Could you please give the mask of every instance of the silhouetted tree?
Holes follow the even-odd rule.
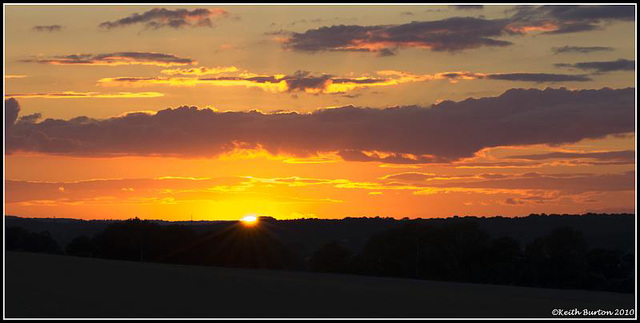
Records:
[[[334,240],[324,245],[314,253],[309,260],[309,269],[313,271],[326,272],[333,272],[335,273],[340,272],[345,273],[350,271],[350,263],[352,255],[352,252]]]
[[[633,260],[632,255],[623,255],[618,251],[602,249],[593,249],[588,252],[587,257],[588,273],[589,277],[584,287],[589,289],[602,290],[608,290],[630,292],[634,289],[631,284],[633,280]]]
[[[65,249],[65,253],[69,255],[84,257],[89,257],[93,256],[94,252],[94,246],[93,242],[91,238],[85,235],[82,235],[75,238],[67,245]]]
[[[268,222],[260,223],[254,226],[246,226],[240,223],[231,223],[221,228],[201,234],[195,241],[170,257],[170,261],[174,262],[216,266],[255,268],[284,269],[292,269],[298,261],[295,257],[273,233]]]
[[[150,261],[165,261],[171,254],[179,251],[183,246],[188,245],[191,241],[195,239],[195,233],[188,227],[177,225],[164,226],[150,221],[145,221],[135,218],[109,225],[104,231],[96,235],[93,240],[95,254],[100,257],[107,258],[127,260]]]
[[[32,232],[20,227],[10,227],[5,230],[5,246],[6,250],[22,251],[46,253],[60,253],[60,248],[57,242],[53,239],[48,231],[44,231],[37,233]]]
[[[587,244],[581,232],[572,229],[568,227],[561,227],[553,231],[548,235],[537,239],[527,246],[525,250],[526,271],[524,279],[525,283],[543,287],[558,288],[577,288],[583,284],[587,274],[587,263],[586,259],[587,249]]]
[[[399,221],[388,218],[346,218],[342,220],[323,220],[317,219],[282,221],[262,216],[256,225],[250,226],[235,222],[214,222],[196,225],[174,225],[161,222],[132,219],[102,225],[105,229],[93,236],[70,234],[53,226],[56,222],[45,222],[57,236],[75,237],[64,249],[70,255],[213,266],[280,269],[308,269],[313,271],[350,273],[438,280],[533,286],[539,287],[601,290],[631,293],[635,292],[634,248],[629,245],[629,225],[634,218],[591,214],[579,216],[541,214],[522,218],[502,218],[458,217],[446,219],[419,219]],[[47,231],[36,233],[14,224],[5,230],[6,250],[59,253],[58,244]],[[34,231],[42,230],[41,222],[31,219],[18,219]],[[589,249],[581,230],[587,233],[597,248]],[[550,227],[558,228],[543,236]],[[76,226],[88,225],[81,221]]]
[[[462,221],[440,226],[417,224],[409,224],[401,228],[389,230],[375,235],[369,240],[357,262],[360,271],[366,274],[446,280],[481,281],[489,247],[490,240],[487,233],[479,229],[475,221]]]
[[[495,284],[506,284],[508,285],[517,283],[520,279],[519,275],[522,270],[524,254],[518,241],[511,237],[502,237],[492,241],[486,263],[484,277],[484,282]]]
[[[408,224],[400,228],[388,230],[371,236],[357,261],[358,271],[367,274],[387,276],[408,277],[415,277],[418,266],[419,256],[419,244],[425,244],[421,239],[428,236],[430,232],[435,231],[433,227],[417,224]]]

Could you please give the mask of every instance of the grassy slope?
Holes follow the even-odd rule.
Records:
[[[6,286],[5,317],[549,317],[553,308],[574,309],[634,308],[634,295],[599,292],[573,291],[399,279],[326,274],[203,267],[131,262],[12,252],[6,252]]]

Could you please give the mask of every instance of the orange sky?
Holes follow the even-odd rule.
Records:
[[[535,213],[635,212],[635,7],[534,7],[489,6],[463,9],[447,6],[40,6],[5,5],[5,214],[33,217],[64,217],[88,219],[127,218],[194,220],[238,219],[250,214],[272,216],[279,219],[308,217],[341,218],[348,216],[443,217],[455,215],[524,215]]]

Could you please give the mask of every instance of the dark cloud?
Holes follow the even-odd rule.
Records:
[[[478,177],[485,179],[500,179],[507,178],[510,176],[506,174],[494,173],[482,173],[484,174],[479,174]]]
[[[555,54],[570,53],[587,53],[603,51],[614,51],[615,49],[611,47],[594,46],[590,47],[576,46],[565,46],[561,47],[556,47],[552,48],[552,50]]]
[[[515,12],[511,19],[514,26],[525,29],[537,29],[542,31],[547,34],[559,34],[590,31],[595,30],[602,29],[603,23],[609,23],[615,21],[635,21],[635,10],[634,6],[622,6],[618,5],[608,6],[590,6],[586,5],[558,6],[552,6],[520,6],[515,9]]]
[[[569,82],[580,82],[591,81],[592,79],[586,75],[548,74],[550,73],[484,73],[462,72],[446,72],[436,74],[437,77],[452,80],[462,80],[483,79],[492,80],[515,81],[542,83]]]
[[[444,80],[451,82],[478,80],[493,80],[529,82],[538,83],[584,82],[593,80],[588,75],[577,75],[538,73],[485,73],[463,72],[447,72],[419,75],[400,71],[384,70],[375,72],[380,77],[374,77],[367,75],[356,77],[338,77],[326,74],[314,75],[306,71],[298,71],[292,75],[257,75],[249,73],[244,73],[234,76],[220,76],[204,78],[186,77],[120,77],[99,79],[98,83],[104,85],[118,85],[122,86],[151,85],[187,86],[200,85],[223,86],[244,86],[250,88],[259,88],[273,93],[292,92],[301,92],[313,94],[341,94],[373,87],[394,86],[405,83]],[[191,75],[220,74],[226,71],[238,71],[235,67],[231,69],[202,67],[196,69],[166,70],[162,73],[173,75]]]
[[[366,153],[360,150],[345,149],[339,151],[338,154],[343,160],[361,162],[379,162],[391,164],[421,164],[444,163],[449,162],[451,158],[443,157],[439,157],[428,155],[419,155],[396,153],[385,154],[371,153]]]
[[[212,18],[221,17],[227,17],[228,13],[222,9],[203,9],[203,8],[191,10],[179,9],[172,10],[163,8],[155,8],[140,14],[136,13],[127,17],[117,20],[104,22],[99,25],[100,28],[106,29],[110,29],[137,24],[144,24],[145,27],[151,29],[157,29],[165,27],[169,27],[177,29],[187,26],[194,27],[213,27],[214,25]]]
[[[482,5],[452,5],[453,8],[459,10],[481,10],[485,7]]]
[[[489,79],[496,80],[519,81],[541,83],[568,82],[580,82],[591,81],[592,79],[585,75],[573,75],[559,74],[537,73],[501,73],[499,74],[488,74],[483,78]]]
[[[509,159],[537,161],[560,159],[575,165],[626,165],[635,164],[635,151],[631,150],[627,150],[625,151],[617,151],[595,152],[584,153],[578,152],[555,152],[543,154],[527,155],[516,155],[505,157]]]
[[[35,26],[31,29],[34,31],[41,32],[54,32],[61,31],[63,27],[64,26],[58,25],[48,25],[44,26]]]
[[[58,154],[95,156],[104,155],[134,155],[213,156],[238,148],[264,149],[273,154],[284,153],[300,156],[312,156],[321,152],[339,152],[345,159],[356,160],[407,163],[439,162],[473,156],[475,152],[488,147],[517,145],[570,143],[589,138],[599,138],[609,135],[633,132],[635,128],[635,88],[570,91],[563,89],[512,89],[499,96],[465,100],[459,102],[445,101],[430,107],[411,106],[382,109],[347,107],[319,110],[309,114],[289,113],[266,114],[259,112],[220,112],[192,107],[160,110],[157,114],[135,113],[101,120],[81,117],[68,120],[48,119],[35,123],[15,123],[19,107],[15,100],[8,100],[6,152],[25,151]]]
[[[306,71],[298,71],[291,75],[276,75],[254,76],[250,75],[238,76],[224,76],[203,78],[165,77],[126,77],[106,78],[98,81],[102,84],[120,84],[124,85],[133,84],[152,84],[185,85],[203,84],[225,86],[238,86],[255,87],[272,92],[303,92],[315,94],[328,93],[334,94],[339,93],[344,93],[353,90],[375,86],[388,85],[393,80],[385,78],[362,77],[358,78],[339,78],[324,74],[317,76],[312,75]]]
[[[188,58],[182,58],[171,54],[167,54],[151,52],[118,52],[114,53],[94,54],[77,54],[60,56],[56,56],[49,58],[34,58],[21,60],[21,62],[60,65],[147,65],[170,66],[176,66],[198,64],[195,60]]]
[[[19,104],[17,100],[13,98],[8,98],[10,99],[5,100],[5,106],[4,104],[5,112],[5,137],[7,137],[12,127],[15,123],[17,119],[19,114],[20,108]]]
[[[19,119],[19,122],[30,123],[34,123],[41,119],[42,117],[41,113],[34,113],[34,114],[23,116]]]
[[[580,158],[584,158],[604,160],[619,160],[617,159],[634,160],[635,158],[635,151],[631,150],[627,150],[623,151],[618,151],[596,152],[585,153],[577,152],[555,152],[542,154],[526,155],[516,155],[505,157],[512,159],[539,160],[554,159]]]
[[[571,176],[555,176],[555,174],[538,174],[538,176],[530,177],[522,176],[517,178],[485,180],[480,181],[447,183],[436,185],[438,187],[454,187],[471,188],[494,189],[544,190],[557,190],[569,193],[600,192],[609,191],[629,191],[634,189],[634,185],[635,171],[616,174],[567,174]]]
[[[336,51],[373,52],[383,56],[394,55],[399,48],[421,48],[435,51],[454,52],[484,47],[502,47],[512,45],[510,41],[498,39],[503,36],[514,35],[526,35],[531,33],[554,34],[580,32],[601,29],[605,24],[615,21],[635,21],[634,6],[521,6],[512,11],[514,15],[503,19],[491,19],[467,17],[455,17],[432,21],[415,21],[406,24],[365,26],[353,25],[336,25],[307,30],[301,33],[293,32],[286,38],[280,40],[284,48],[303,52]],[[471,10],[472,6],[462,6],[463,9]]]
[[[281,29],[279,29],[281,30],[264,32],[264,35],[271,36],[287,36],[292,34],[292,32]]]
[[[592,71],[598,73],[603,73],[617,71],[635,71],[635,61],[631,60],[623,59],[619,59],[614,61],[583,62],[571,64],[563,63],[555,64],[555,66],[560,67],[570,68],[584,70]]]
[[[437,177],[439,176],[431,173],[409,172],[394,174],[382,177],[382,179],[386,180],[403,181],[416,182],[420,182]]]
[[[410,47],[426,48],[435,51],[447,51],[452,52],[481,47],[499,47],[511,45],[511,42],[494,39],[508,32],[505,28],[509,21],[503,19],[491,20],[467,17],[455,17],[443,20],[420,22],[415,21],[407,24],[399,25],[386,25],[372,26],[340,25],[308,30],[303,33],[293,33],[284,42],[284,47],[292,50],[309,52],[326,51],[351,51],[374,52],[384,55],[392,55],[397,48]]]
[[[307,72],[297,72],[293,75],[283,76],[256,76],[250,77],[232,76],[226,77],[204,78],[198,79],[198,82],[207,83],[207,82],[229,84],[229,82],[248,82],[248,84],[254,84],[258,85],[263,84],[267,84],[276,85],[282,83],[286,85],[280,89],[273,91],[296,92],[323,93],[327,91],[329,86],[332,82],[330,75],[312,76]],[[267,87],[266,89],[271,89]]]
[[[590,21],[594,22],[602,20],[614,20],[633,21],[635,18],[634,5],[601,5],[587,6],[583,5],[563,6],[557,6],[546,6],[539,8],[543,14],[563,21]]]
[[[309,89],[317,89],[320,91],[326,89],[330,81],[331,77],[330,75],[324,75],[317,77],[311,77],[309,72],[305,71],[298,71],[292,76],[283,78],[286,82],[288,91],[292,92],[301,91],[305,91]]]

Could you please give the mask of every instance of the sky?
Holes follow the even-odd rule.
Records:
[[[524,216],[535,213],[635,212],[635,6],[373,5],[144,5],[4,5],[5,215],[90,219],[236,220],[248,215],[271,216],[278,219],[363,217],[424,218],[459,216]]]

